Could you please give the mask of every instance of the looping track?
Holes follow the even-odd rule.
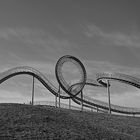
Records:
[[[72,56],[68,55],[61,57],[57,62],[55,69],[55,72],[57,80],[62,89],[69,95],[71,96],[75,96],[74,97],[80,93],[84,87],[84,86],[86,82],[87,77],[86,75],[86,71],[84,66],[80,60]],[[72,85],[70,83],[66,82],[66,81],[63,76],[63,72],[62,70],[64,63],[68,63],[66,62],[70,62],[77,66],[78,69],[80,73],[80,79],[78,80],[79,81],[77,82],[81,84],[76,85],[78,86],[73,86],[76,88],[71,88],[71,91],[69,91],[69,90]]]
[[[77,104],[81,104],[81,100],[82,101],[84,106],[92,108],[97,107],[101,109],[108,110],[108,103],[103,102],[98,100],[96,100],[85,95],[84,95],[82,100],[79,93],[83,89],[85,85],[95,86],[101,88],[105,88],[107,87],[106,80],[115,80],[140,88],[140,79],[128,75],[117,73],[103,73],[97,74],[97,78],[96,80],[92,79],[86,79],[86,71],[81,61],[76,58],[72,56],[63,56],[63,57],[59,59],[56,65],[56,70],[55,68],[56,73],[56,77],[60,85],[64,91],[61,90],[60,93],[60,98],[65,99],[66,99],[70,98],[71,94],[74,95],[73,101],[77,103]],[[0,73],[0,84],[7,80],[8,79],[14,76],[22,74],[25,74],[33,76],[41,82],[50,92],[56,96],[58,96],[58,88],[55,87],[42,73],[35,69],[31,67],[25,66],[21,66],[23,67],[16,67],[8,70],[4,72]],[[78,68],[80,72],[82,77],[79,82],[81,84],[75,83],[75,85],[68,85],[64,79],[62,73],[61,69],[64,63],[68,61],[70,61],[75,64]],[[127,114],[140,114],[140,108],[136,108],[124,107],[116,105],[111,105],[111,110],[115,112]],[[72,94],[69,90],[69,87],[77,85],[78,85],[77,91],[76,89]]]

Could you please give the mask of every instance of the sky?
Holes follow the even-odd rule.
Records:
[[[11,0],[13,1],[5,0],[1,0],[0,3],[0,72],[4,71],[17,66],[30,66],[40,71],[57,86],[58,86],[55,76],[55,65],[58,59],[64,55],[71,55],[80,59],[84,65],[86,69],[88,77],[94,79],[97,72],[118,72],[136,76],[136,77],[140,77],[140,20],[139,16],[140,10],[139,11],[140,4],[139,0],[113,0],[75,0],[61,0],[57,1],[51,0]],[[19,75],[6,81],[0,85],[0,102],[25,102],[31,100],[32,84],[32,77],[27,75]],[[120,105],[129,106],[140,107],[140,90],[131,86],[113,81],[111,88],[111,103]],[[54,100],[54,96],[46,89],[41,85],[39,81],[35,79],[35,100]],[[87,85],[84,90],[84,94],[96,99],[107,101],[107,94],[106,89],[98,89]]]

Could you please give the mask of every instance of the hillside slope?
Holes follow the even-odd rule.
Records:
[[[72,110],[62,109],[56,108],[49,106],[35,106],[19,104],[0,104],[0,140],[25,140],[29,139],[38,140],[46,140],[44,139],[51,140],[127,140],[140,139],[140,118],[136,117],[131,117],[112,115],[111,116],[107,114],[90,112],[83,112]]]

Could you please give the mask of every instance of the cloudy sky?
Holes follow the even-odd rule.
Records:
[[[0,73],[11,68],[24,65],[34,67],[40,71],[57,86],[54,69],[57,61],[60,57],[67,54],[75,56],[81,60],[85,66],[89,77],[94,78],[96,72],[120,72],[133,75],[139,77],[140,73],[140,23],[139,12],[140,2],[137,0],[134,1],[130,0],[103,0],[76,0],[78,1],[70,0],[59,0],[54,1],[50,0],[5,0],[1,0],[0,3]],[[0,102],[16,102],[18,101],[23,102],[31,99],[32,77],[27,75],[20,75],[10,79],[0,85]],[[140,107],[140,90],[122,83],[112,82],[111,93],[112,103],[122,105]],[[107,102],[106,89],[97,89],[93,87],[86,86],[83,93],[93,97]],[[55,98],[35,79],[35,99],[41,99],[52,100]]]

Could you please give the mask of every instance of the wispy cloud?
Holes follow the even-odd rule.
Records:
[[[68,39],[64,39],[63,37],[63,39],[59,37],[54,35],[53,33],[47,32],[44,31],[40,29],[24,28],[2,28],[4,29],[0,29],[0,39],[5,39],[3,40],[9,41],[13,40],[19,42],[17,41],[21,41],[25,43],[25,44],[29,44],[28,47],[33,47],[33,46],[30,45],[34,45],[34,49],[35,48],[39,47],[43,47],[47,49],[48,48],[52,50],[53,49],[55,49],[55,51],[63,50],[68,49],[70,48],[71,44]],[[27,47],[26,45],[25,47]]]
[[[85,65],[87,72],[87,73],[89,76],[89,78],[92,74],[95,78],[95,74],[98,73],[107,72],[111,72],[122,73],[130,75],[139,76],[140,74],[140,68],[138,67],[132,67],[124,66],[113,63],[106,61],[98,61],[90,60],[86,60],[84,61],[83,61]]]
[[[24,40],[31,39],[29,40],[34,39],[35,39],[39,37],[39,39],[42,34],[43,36],[43,32],[40,30],[28,28],[10,28],[10,27],[8,28],[4,27],[6,28],[1,28],[0,31],[0,39],[10,40],[13,39],[19,39]]]
[[[81,26],[83,27],[83,31],[86,36],[90,38],[98,38],[101,43],[105,43],[107,44],[114,45],[111,47],[115,46],[119,46],[130,47],[140,48],[140,34],[133,34],[135,33],[129,34],[129,35],[122,32],[118,32],[114,31],[110,32],[105,31],[99,27],[93,24],[85,26]]]
[[[113,94],[111,98],[111,103],[114,104],[122,106],[130,107],[134,107],[139,108],[139,104],[140,96],[139,91],[133,91],[135,92],[128,91],[122,94],[116,95],[118,94]]]
[[[49,63],[50,61],[54,63],[55,62],[62,56],[66,54],[75,54],[76,52],[72,50],[73,42],[71,42],[67,39],[62,38],[58,36],[53,35],[53,33],[49,33],[41,30],[40,29],[20,28],[2,28],[4,29],[0,29],[0,38],[1,42],[0,43],[1,49],[0,53],[1,61],[0,60],[1,65],[7,65],[6,67],[13,65],[14,66],[23,64],[24,66],[26,61],[29,64],[29,62],[31,62],[30,64],[37,63],[35,64],[40,65],[40,63]]]

